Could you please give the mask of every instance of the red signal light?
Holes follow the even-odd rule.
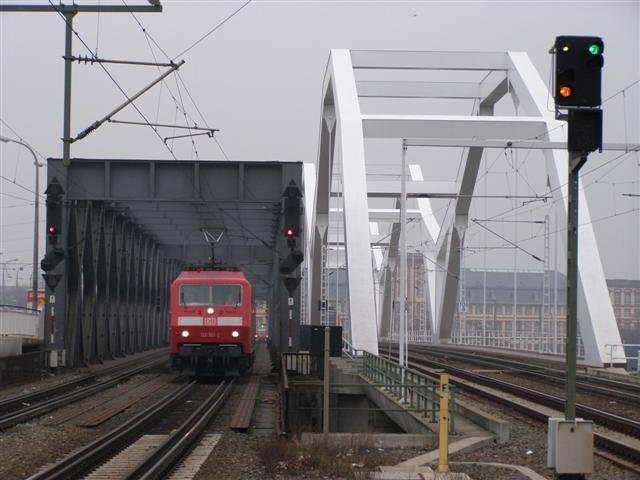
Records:
[[[295,232],[292,228],[287,228],[285,234],[286,232],[286,236],[290,238],[294,236]]]
[[[49,226],[48,229],[48,233],[51,234],[55,234],[56,232],[56,227],[54,226]]]
[[[572,95],[572,89],[571,87],[567,85],[564,85],[560,87],[559,92],[561,96],[566,98]]]

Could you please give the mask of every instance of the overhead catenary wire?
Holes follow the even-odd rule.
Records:
[[[20,188],[32,194],[35,194],[35,191],[27,187],[16,181],[12,180],[8,178],[3,175],[0,175],[0,178],[19,187]],[[41,194],[37,195],[41,198],[46,198]]]
[[[241,6],[223,20],[217,24],[210,30],[189,46],[178,54],[173,57],[174,59],[181,57],[203,41],[211,35],[241,11],[254,0],[248,0]]]
[[[30,199],[29,199],[8,193],[0,191],[0,195],[8,197],[14,199],[26,201],[30,201]],[[31,221],[30,223],[32,223]]]
[[[273,249],[269,244],[249,229],[238,219],[232,215],[227,217],[229,218],[253,238],[259,241],[268,248]],[[152,42],[169,60],[173,61],[160,46],[158,42],[148,33],[147,29],[143,26],[141,21],[131,12],[139,27],[140,27],[147,38],[147,43]],[[179,110],[185,118],[188,117],[196,124],[195,120],[188,113],[185,109],[179,86],[177,85],[180,101],[171,94],[176,106],[176,117]],[[194,99],[188,90],[186,84],[180,75],[175,76],[180,80],[196,110],[207,127],[209,125]],[[242,9],[252,1],[250,0],[234,13],[218,25],[204,37],[209,35]],[[213,138],[227,161],[229,158],[219,141],[214,135]],[[209,190],[212,197],[215,198],[214,192],[206,179],[205,184]],[[218,207],[224,225],[225,212]],[[157,59],[149,43],[149,47],[154,58],[157,62]],[[195,44],[184,52],[174,58],[181,56],[188,50],[194,46]],[[170,93],[169,86],[165,84],[165,85]],[[196,146],[192,143],[194,150]]]
[[[166,59],[173,62],[167,53],[155,39],[130,8],[129,10],[132,16],[143,33],[152,56],[157,64],[158,61],[152,45],[156,46]],[[179,80],[188,96],[203,122],[206,128],[211,130],[208,123],[199,108],[195,100],[191,94],[184,80],[178,71],[175,72],[176,84],[179,87],[177,80]],[[167,83],[163,80],[161,86],[165,86],[176,106],[181,112],[186,120],[187,116],[197,126],[196,120],[188,113],[181,97],[180,103]],[[211,136],[215,141],[226,159],[228,160],[227,156],[218,140],[215,136]],[[156,120],[159,115],[161,97],[159,93],[158,104],[156,114]],[[192,139],[192,150],[196,150],[195,144]],[[125,0],[121,0],[124,5],[129,8]],[[185,125],[189,126],[187,120]],[[180,97],[182,93],[178,92]],[[172,145],[173,148],[173,140]]]

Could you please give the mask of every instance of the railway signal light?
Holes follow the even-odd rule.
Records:
[[[46,233],[49,244],[56,248],[58,244],[59,238],[62,231],[62,199],[64,191],[58,180],[54,177],[45,191],[46,197],[46,213],[47,229]]]
[[[600,37],[586,36],[557,36],[555,43],[555,89],[554,96],[557,107],[598,107],[601,103],[601,76],[604,59],[602,55],[604,48],[604,43]]]
[[[294,272],[304,259],[304,254],[298,250],[293,250],[280,264],[280,273],[283,275],[288,275]]]
[[[570,109],[568,113],[568,150],[579,152],[591,152],[602,148],[603,114],[602,109]]]
[[[53,270],[65,257],[64,251],[60,248],[55,247],[50,250],[50,251],[46,253],[40,264],[42,269],[46,272]]]
[[[62,276],[61,274],[48,274],[46,273],[42,275],[42,276],[45,281],[45,284],[54,292]]]
[[[283,279],[285,286],[285,287],[289,293],[290,296],[292,296],[294,291],[296,290],[299,285],[301,281],[301,277],[287,276],[283,277]]]
[[[287,239],[293,239],[300,236],[301,228],[300,220],[302,213],[302,194],[299,188],[293,180],[292,180],[286,188],[283,194],[284,200],[284,225],[283,232]]]

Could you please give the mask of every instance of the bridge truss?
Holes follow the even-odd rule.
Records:
[[[326,269],[343,267],[347,270],[349,334],[353,346],[377,353],[378,333],[389,334],[394,316],[394,273],[399,262],[399,217],[401,176],[405,174],[407,197],[416,199],[418,208],[407,210],[407,222],[419,221],[423,231],[424,256],[428,263],[428,311],[433,343],[450,342],[459,286],[461,253],[469,223],[469,212],[483,154],[490,149],[534,149],[542,152],[547,177],[559,218],[558,231],[566,230],[568,161],[564,123],[555,119],[554,112],[547,107],[548,90],[527,55],[521,52],[433,52],[332,50],[324,78],[323,88],[314,222],[311,233],[310,296],[311,305],[322,304]],[[603,365],[607,357],[605,345],[621,343],[607,288],[585,194],[580,190],[578,319],[587,365]],[[385,150],[386,171],[400,172],[403,152],[418,148],[437,158],[443,148],[465,148],[458,178],[443,180],[433,171],[423,171],[418,167],[382,180],[376,178],[375,150],[382,149],[380,140],[395,142],[392,150]],[[380,113],[387,106],[403,99],[426,100],[448,114],[434,114],[430,107],[410,113]],[[496,114],[496,106],[502,98],[511,99],[517,115]],[[441,219],[434,214],[434,198],[448,199],[449,205]],[[449,114],[460,110],[456,102],[474,101],[473,113]],[[321,312],[314,308],[309,311],[311,323],[320,323]],[[395,208],[381,208],[378,199],[395,199]],[[333,264],[328,263],[325,253],[332,248],[339,252]],[[377,231],[379,223],[392,226],[381,234]],[[378,275],[381,289],[377,292]]]

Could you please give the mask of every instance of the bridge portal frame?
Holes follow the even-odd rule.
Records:
[[[304,189],[303,164],[299,162],[256,162],[185,160],[72,159],[70,166],[65,167],[61,159],[49,158],[47,164],[48,184],[55,177],[64,189],[62,228],[58,244],[64,249],[65,258],[51,273],[63,275],[55,290],[46,287],[44,347],[65,352],[67,366],[77,367],[166,345],[168,339],[169,285],[187,263],[205,263],[210,253],[199,227],[219,226],[225,229],[225,242],[216,248],[216,258],[232,262],[246,273],[254,285],[254,294],[268,303],[270,336],[277,347],[287,344],[288,294],[280,278],[279,263],[289,252],[282,229],[281,209],[282,193],[292,180]],[[293,350],[299,349],[299,322],[293,324]],[[294,320],[300,317],[300,289],[295,294]]]

